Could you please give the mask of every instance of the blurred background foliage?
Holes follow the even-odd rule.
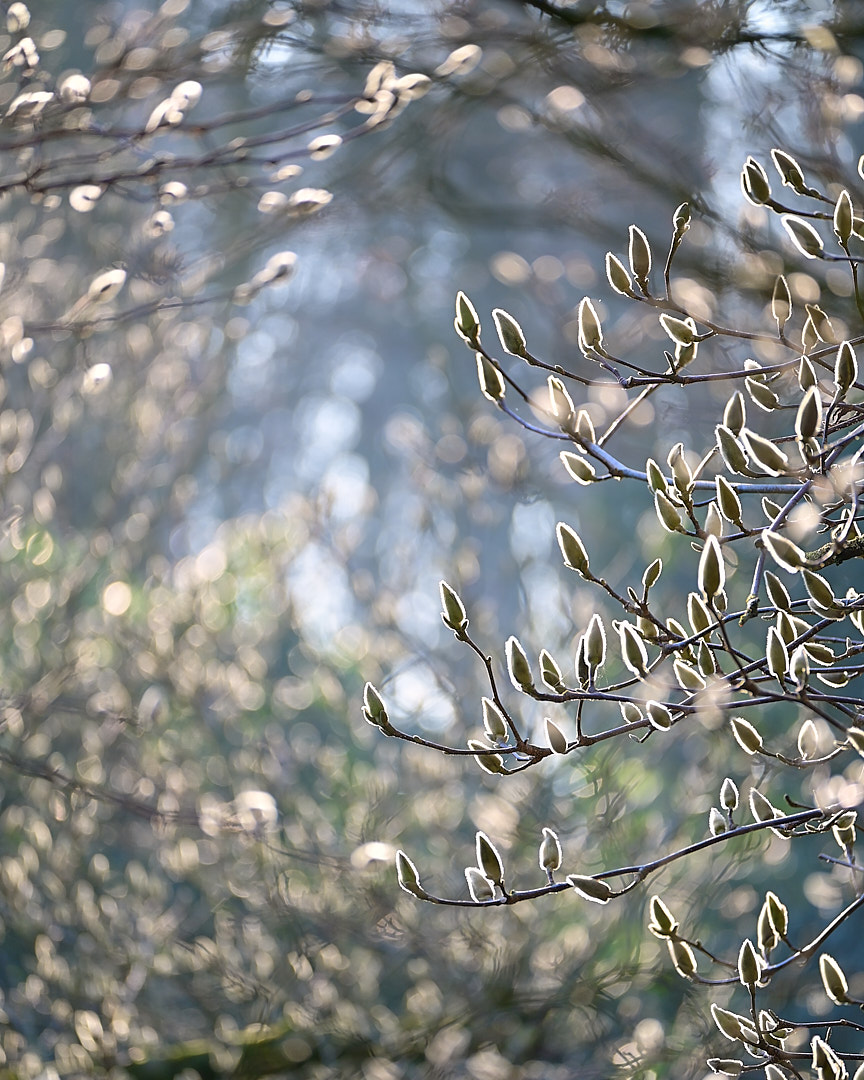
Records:
[[[542,883],[535,851],[544,824],[560,832],[567,869],[587,874],[702,836],[723,775],[747,780],[749,760],[725,761],[708,727],[669,745],[617,745],[500,783],[467,764],[380,739],[358,714],[363,680],[381,685],[402,726],[462,742],[480,731],[480,674],[439,623],[437,581],[446,576],[466,599],[475,633],[498,655],[508,633],[565,659],[599,599],[560,567],[553,525],[562,516],[599,552],[609,581],[634,583],[651,557],[676,555],[646,499],[622,502],[613,485],[574,493],[550,446],[526,440],[478,395],[473,363],[452,331],[453,294],[464,288],[483,314],[500,305],[521,321],[536,356],[577,365],[575,306],[590,294],[623,353],[661,349],[656,317],[615,302],[602,273],[604,251],[622,252],[633,221],[663,250],[674,206],[688,199],[696,212],[678,267],[678,294],[704,313],[760,320],[786,255],[762,211],[741,201],[737,178],[743,158],[779,145],[832,179],[851,175],[862,145],[862,21],[857,3],[660,0],[597,3],[500,0],[102,3],[42,0],[23,24],[22,4],[5,4],[1,106],[0,442],[3,446],[0,638],[0,1002],[2,1075],[406,1077],[701,1077],[716,1034],[703,995],[688,991],[644,926],[644,895],[597,911],[567,894],[535,908],[461,913],[418,905],[396,889],[392,855],[405,846],[441,893],[460,893],[476,828],[495,838],[519,884]],[[744,871],[747,844],[667,871],[662,894],[719,951],[756,912],[769,882],[805,921],[838,902],[835,877],[776,837]],[[690,403],[672,388],[638,413],[640,453],[663,457],[678,439],[700,450],[721,403],[708,393]],[[354,108],[370,70],[382,60],[432,77],[431,92],[379,125]],[[845,277],[804,273],[793,257],[788,275],[797,300],[822,302],[836,323],[853,319]],[[145,130],[159,105],[192,80],[178,123]],[[257,274],[286,249],[297,254],[296,275],[261,288]],[[126,274],[117,296],[94,303],[90,283],[113,270]],[[620,407],[620,390],[606,387],[588,400],[597,423]],[[815,1016],[827,1006],[819,990],[802,1001],[792,973],[787,991]]]

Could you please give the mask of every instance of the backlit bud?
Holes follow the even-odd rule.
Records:
[[[550,748],[555,754],[566,754],[568,747],[567,738],[558,726],[548,717],[545,720],[546,733]]]
[[[677,932],[679,924],[663,901],[659,896],[653,895],[649,901],[649,915],[648,930],[658,938],[669,938]]]
[[[797,250],[808,259],[821,258],[823,250],[823,242],[817,230],[805,219],[789,214],[781,215],[781,223]]]
[[[543,838],[539,850],[539,863],[541,870],[553,872],[559,869],[562,861],[562,851],[558,837],[554,831],[549,828],[544,827],[542,831]]]
[[[454,321],[455,328],[460,337],[475,349],[479,343],[480,324],[476,310],[464,292],[460,291],[457,295],[456,302],[456,317]]]
[[[425,898],[427,894],[420,884],[418,872],[413,862],[403,851],[399,850],[396,855],[396,863],[399,886],[405,891],[419,898]]]
[[[743,986],[752,987],[759,981],[761,973],[761,962],[752,943],[749,939],[745,939],[742,943],[739,953],[738,962],[738,969],[739,979]]]
[[[577,315],[579,347],[585,353],[595,350],[601,350],[603,343],[602,329],[596,312],[590,299],[586,297],[580,301]]]
[[[763,205],[771,199],[771,190],[767,174],[762,166],[751,157],[748,157],[740,176],[740,181],[742,192],[747,200],[754,205]]]
[[[733,735],[738,743],[745,752],[751,755],[761,752],[763,746],[762,737],[753,725],[743,718],[734,716],[730,721]]]
[[[589,562],[587,553],[578,534],[569,526],[560,521],[556,527],[557,540],[564,559],[565,565],[586,576],[589,568]]]
[[[772,315],[778,326],[779,333],[791,315],[792,305],[791,293],[785,276],[779,275],[775,282],[771,303]]]
[[[496,848],[483,831],[478,831],[476,835],[476,849],[477,865],[484,875],[494,884],[503,890],[504,886],[504,873],[502,860]]]
[[[493,899],[495,895],[495,889],[493,884],[480,870],[475,867],[468,867],[464,871],[471,899],[477,903],[481,903]]]
[[[727,777],[723,782],[720,793],[720,801],[722,806],[731,813],[737,809],[739,798],[738,788],[732,780]]]
[[[494,741],[503,741],[507,739],[508,731],[504,717],[495,702],[485,696],[481,700],[484,731]]]
[[[502,347],[508,353],[524,359],[527,355],[527,348],[525,336],[518,322],[503,309],[497,308],[491,312]]]
[[[597,903],[604,904],[608,902],[612,894],[610,886],[604,881],[589,876],[577,875],[569,875],[566,880],[584,898]]]
[[[820,974],[826,994],[836,1004],[841,1005],[848,1002],[848,983],[843,971],[835,959],[826,953],[820,956],[819,965]]]
[[[704,597],[715,597],[725,587],[725,566],[719,543],[716,536],[711,535],[706,541],[700,559],[698,571],[698,586]]]
[[[667,945],[672,961],[678,974],[687,979],[691,979],[697,970],[695,955],[692,949],[688,943],[676,938],[667,938]]]
[[[524,650],[516,637],[512,635],[507,641],[505,647],[508,671],[511,681],[515,688],[527,692],[534,689],[533,677]]]
[[[796,573],[807,563],[804,554],[791,540],[781,534],[765,529],[762,533],[762,542],[774,560],[784,569],[791,573]]]
[[[440,581],[439,588],[442,605],[442,621],[458,635],[466,629],[468,625],[467,613],[459,596],[446,581]]]
[[[610,252],[606,253],[606,271],[608,280],[613,290],[623,295],[631,296],[633,291],[631,278],[629,274],[621,261]]]
[[[505,393],[505,385],[503,377],[497,366],[491,362],[481,353],[477,351],[476,358],[478,377],[481,391],[486,398],[495,403],[503,400]]]
[[[632,274],[642,289],[646,292],[652,263],[650,246],[644,232],[635,225],[631,225],[629,229],[629,260]]]
[[[771,156],[784,184],[791,187],[797,194],[806,195],[809,190],[804,179],[803,173],[797,161],[789,154],[779,149],[771,149]]]

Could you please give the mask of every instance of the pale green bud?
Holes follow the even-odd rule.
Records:
[[[716,502],[712,500],[708,505],[703,530],[706,536],[712,536],[717,538],[721,538],[723,533],[723,520],[721,516]]]
[[[679,205],[676,209],[673,215],[673,226],[675,239],[679,241],[690,227],[691,217],[691,210],[689,204],[685,202]]]
[[[808,356],[802,356],[799,362],[797,378],[799,386],[804,392],[817,385],[817,379],[813,365]]]
[[[564,559],[565,565],[575,570],[584,576],[588,574],[589,562],[587,553],[578,534],[569,526],[560,521],[556,527],[557,540]]]
[[[658,519],[663,528],[669,532],[683,532],[682,519],[679,511],[667,496],[662,491],[655,491],[655,511]]]
[[[501,345],[505,352],[524,359],[528,356],[526,341],[522,328],[514,318],[501,308],[495,308],[492,313],[493,318]]]
[[[715,807],[711,807],[709,814],[709,832],[711,836],[717,836],[721,835],[727,831],[727,823],[725,815]]]
[[[848,341],[843,341],[839,347],[835,364],[834,375],[834,383],[840,399],[845,397],[852,385],[856,382],[858,375],[857,359],[854,348]]]
[[[570,477],[583,486],[589,486],[596,478],[596,472],[591,462],[578,454],[567,451],[561,451],[559,456],[561,461]]]
[[[818,1080],[845,1080],[848,1074],[845,1065],[830,1045],[818,1036],[813,1036],[811,1041],[812,1055],[812,1067],[816,1071]]]
[[[735,489],[725,478],[722,474],[718,474],[715,479],[717,495],[717,502],[720,512],[727,521],[742,527],[742,505],[739,497]]]
[[[729,399],[724,409],[723,420],[723,424],[733,435],[737,436],[744,424],[746,419],[746,405],[745,400],[741,391],[736,391]]]
[[[656,461],[652,458],[648,458],[646,462],[646,475],[650,489],[654,492],[661,492],[665,494],[667,489],[667,484],[663,473]]]
[[[658,318],[663,329],[674,343],[686,346],[692,345],[697,335],[695,324],[692,319],[682,320],[662,312]]]
[[[783,214],[780,219],[783,226],[795,247],[804,257],[809,259],[822,258],[823,242],[817,230],[807,221],[799,217],[789,214]]]
[[[461,599],[448,583],[442,580],[439,585],[442,607],[442,619],[446,626],[455,632],[457,637],[468,627],[467,613]]]
[[[758,206],[763,205],[771,199],[771,191],[769,181],[764,168],[753,157],[748,157],[740,175],[740,183],[742,192],[747,200],[752,204]]]
[[[654,728],[661,731],[666,731],[671,728],[673,721],[671,712],[665,705],[657,701],[649,700],[645,706],[649,721]]]
[[[799,645],[791,654],[789,662],[789,676],[797,690],[801,691],[806,685],[810,671],[809,655],[803,645]]]
[[[623,295],[632,296],[633,291],[631,278],[622,262],[610,252],[606,253],[606,271],[608,280],[613,290]]]
[[[744,1029],[752,1026],[749,1022],[739,1015],[724,1009],[712,1002],[710,1009],[714,1021],[721,1033],[728,1039],[732,1041],[742,1041]]]
[[[725,566],[719,543],[716,536],[707,537],[700,559],[698,571],[698,586],[703,595],[707,598],[714,597],[725,588]]]
[[[645,678],[648,674],[648,661],[647,652],[642,638],[631,624],[622,621],[618,623],[617,629],[620,641],[622,658],[628,669],[635,675]]]
[[[836,344],[836,337],[834,329],[827,314],[817,305],[808,303],[805,308],[813,323],[814,330],[821,341],[831,344]]]
[[[792,302],[791,293],[785,276],[781,275],[776,280],[772,296],[771,307],[772,316],[778,325],[778,332],[782,331],[783,327],[790,317],[792,309]]]
[[[550,404],[550,410],[561,426],[566,425],[573,415],[574,405],[569,393],[562,380],[551,374],[547,381]]]
[[[586,659],[591,669],[595,670],[602,666],[605,660],[606,648],[606,638],[605,629],[599,615],[594,613],[585,632],[585,653]]]
[[[788,611],[791,609],[791,597],[780,579],[773,572],[765,570],[764,578],[769,599],[776,609]]]
[[[745,939],[742,943],[739,953],[738,962],[738,968],[739,980],[744,986],[752,988],[760,981],[762,964],[750,939]]]
[[[456,301],[456,317],[454,321],[455,330],[470,347],[475,348],[479,345],[480,323],[476,310],[464,292],[458,291]]]
[[[663,565],[661,558],[657,558],[647,567],[642,577],[642,584],[646,591],[650,590],[661,576]]]
[[[580,409],[577,413],[574,428],[576,434],[586,443],[596,443],[596,435],[594,426],[589,414],[586,410]]]
[[[732,431],[724,425],[718,425],[715,429],[718,448],[727,468],[734,473],[748,473],[748,468],[747,456]]]
[[[766,412],[773,412],[779,405],[779,399],[772,389],[764,383],[752,377],[745,378],[745,386],[752,401],[761,409]]]
[[[485,697],[481,699],[484,730],[490,738],[496,741],[503,741],[507,739],[508,731],[504,717],[496,704],[490,698]]]
[[[396,865],[399,886],[405,891],[418,898],[424,898],[428,895],[420,884],[419,875],[415,865],[403,850],[398,850],[396,856]]]
[[[469,867],[464,871],[470,895],[472,900],[477,903],[481,903],[494,899],[495,893],[495,889],[493,884],[480,870],[475,867]]]
[[[667,938],[667,945],[673,964],[678,974],[689,980],[695,975],[697,968],[695,956],[692,949],[688,943],[676,938]]]
[[[683,496],[689,495],[693,485],[693,474],[684,456],[683,444],[679,442],[673,446],[667,457],[667,463],[671,468],[673,481],[676,488]]]
[[[776,894],[770,891],[766,894],[765,905],[768,918],[773,929],[779,939],[785,938],[788,932],[788,910]]]
[[[548,716],[545,720],[545,725],[547,738],[551,750],[556,754],[562,755],[567,753],[568,745],[567,739],[562,731]]]
[[[577,875],[569,875],[566,880],[584,898],[593,902],[604,904],[608,902],[612,895],[612,890],[606,882],[589,876]]]
[[[525,652],[516,636],[511,636],[507,641],[505,647],[508,671],[512,683],[516,689],[528,692],[534,690],[534,682]]]
[[[820,974],[826,994],[834,1004],[842,1005],[848,1003],[848,983],[843,971],[835,959],[827,954],[821,954],[819,962]]]
[[[789,658],[786,645],[776,627],[772,626],[768,631],[766,645],[766,656],[769,670],[772,676],[782,683],[787,673],[789,665]]]
[[[474,740],[468,739],[467,744],[468,749],[474,752],[476,762],[483,771],[493,775],[506,774],[507,770],[504,765],[502,756],[494,752],[493,748],[481,740]]]
[[[481,391],[486,398],[495,403],[504,399],[505,393],[505,383],[501,371],[481,353],[477,351],[476,358],[478,377]]]
[[[762,533],[762,543],[775,561],[784,569],[791,573],[796,573],[807,563],[803,551],[784,535],[765,529]]]
[[[821,575],[804,567],[801,572],[805,587],[810,597],[821,607],[830,608],[836,605],[836,599],[829,582]]]
[[[751,755],[761,752],[763,748],[763,740],[756,728],[745,719],[741,717],[733,717],[730,722],[733,735],[738,743],[745,752]]]
[[[558,664],[549,652],[544,649],[539,656],[539,663],[541,679],[545,685],[555,692],[560,692],[564,689],[563,678],[563,674]]]
[[[631,225],[629,229],[629,259],[631,271],[638,284],[647,293],[648,280],[652,263],[650,246],[644,232],[635,225]]]
[[[754,788],[749,793],[748,800],[750,808],[754,821],[760,823],[772,820],[782,815],[764,795]]]
[[[739,800],[739,791],[733,780],[727,777],[721,786],[720,797],[721,804],[729,813],[734,812],[737,808]]]
[[[776,168],[782,179],[784,185],[789,186],[799,195],[805,195],[809,193],[800,165],[791,155],[779,149],[771,149],[771,155]]]
[[[856,811],[846,811],[837,818],[832,827],[832,832],[837,843],[847,854],[851,853],[856,837],[856,825],[857,815]]]
[[[366,682],[364,689],[364,705],[362,712],[364,719],[371,725],[386,733],[391,729],[388,713],[378,692],[371,682]]]
[[[580,301],[577,318],[579,347],[584,354],[596,350],[602,350],[603,344],[602,330],[599,318],[590,299],[586,297]]]
[[[694,693],[705,688],[706,684],[705,680],[697,670],[682,660],[676,658],[673,662],[673,672],[680,688],[690,693]]]
[[[560,868],[562,860],[562,851],[558,836],[551,828],[544,827],[542,831],[542,839],[538,855],[540,868],[545,871],[554,872]]]
[[[476,835],[476,849],[477,865],[485,877],[500,888],[504,890],[504,873],[502,860],[495,846],[484,832],[478,831]]]
[[[833,218],[833,228],[840,244],[845,247],[852,234],[854,215],[851,198],[848,191],[844,189],[837,198]]]
[[[659,896],[653,895],[649,901],[649,916],[648,929],[654,936],[664,939],[674,936],[678,929],[679,923]]]
[[[714,652],[705,639],[699,643],[698,658],[698,664],[699,670],[703,676],[707,678],[718,673],[718,667]]]

